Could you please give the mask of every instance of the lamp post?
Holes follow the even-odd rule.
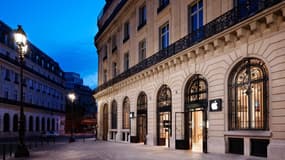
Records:
[[[20,108],[19,135],[19,143],[17,147],[17,149],[15,153],[15,157],[29,157],[29,152],[27,147],[24,142],[25,133],[24,122],[25,122],[24,117],[23,98],[23,84],[24,82],[23,75],[24,57],[27,52],[28,45],[27,44],[27,38],[25,33],[20,24],[18,27],[16,31],[14,33],[14,38],[17,48],[18,48],[20,65]]]
[[[130,144],[132,142],[131,139],[131,120],[135,118],[134,112],[130,112],[129,116],[130,124]]]
[[[76,98],[75,93],[69,93],[68,96],[69,101],[70,100],[72,104],[71,109],[71,117],[70,115],[71,119],[71,133],[69,141],[71,144],[71,142],[75,142],[75,139],[73,135],[73,129],[74,131],[73,124],[73,114],[74,102]]]

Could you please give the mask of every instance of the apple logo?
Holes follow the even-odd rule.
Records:
[[[217,110],[218,109],[218,105],[217,101],[214,101],[211,105],[211,109],[213,110]]]

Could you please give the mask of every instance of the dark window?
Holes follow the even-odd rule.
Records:
[[[50,118],[48,118],[47,121],[47,131],[50,131]]]
[[[31,133],[34,129],[33,130],[34,124],[33,120],[34,120],[32,116],[30,116],[29,119],[29,130]]]
[[[240,154],[242,154],[243,156],[244,152],[244,142],[242,138],[230,138],[228,139],[229,143],[229,153]]]
[[[242,18],[246,18],[249,15],[254,15],[259,9],[260,0],[234,0],[234,4],[237,8],[239,12],[238,13],[239,18],[244,19]]]
[[[228,83],[229,85],[229,121],[230,119],[229,127],[231,130],[250,129],[258,129],[263,130],[268,129],[268,122],[267,118],[268,114],[267,108],[268,104],[268,95],[267,97],[268,89],[268,75],[267,69],[265,65],[261,60],[254,58],[245,58],[236,65],[231,72]]]
[[[103,56],[102,57],[104,62],[108,57],[108,52],[107,45],[104,45],[103,50]]]
[[[125,53],[127,54],[124,54],[124,71],[128,70],[129,68],[129,53]]]
[[[139,21],[138,30],[142,28],[147,22],[147,16],[146,5],[145,4],[139,8]]]
[[[39,132],[40,130],[40,122],[38,121],[40,121],[38,116],[37,118],[36,116],[36,131]]]
[[[107,82],[107,70],[104,70],[103,73],[103,83]]]
[[[19,82],[19,77],[18,73],[15,73],[15,76],[14,83],[18,84]]]
[[[157,14],[158,13],[163,10],[167,5],[168,7],[169,1],[170,0],[159,0],[159,6],[157,10]]]
[[[41,121],[41,130],[44,131],[45,131],[46,127],[45,129],[45,122],[46,124],[44,116]]]
[[[251,142],[251,155],[256,156],[267,157],[267,149],[269,142],[269,140],[267,139],[252,139],[250,140]]]
[[[117,63],[115,62],[114,61],[112,66],[113,72],[113,78],[117,76]]]
[[[10,81],[10,70],[6,69],[5,72],[5,80]]]
[[[117,102],[115,100],[112,102],[111,111],[111,115],[112,113],[111,118],[111,125],[112,129],[117,129]]]
[[[130,102],[128,97],[125,97],[123,103],[123,116],[122,114],[123,118],[123,120],[122,124],[123,122],[122,126],[123,124],[123,129],[129,129],[130,127],[130,122],[129,118],[130,110]]]
[[[53,117],[52,121],[52,125],[51,130],[54,131],[55,131],[55,119]]]
[[[19,121],[18,120],[18,116],[16,113],[13,118],[13,132],[17,132],[18,130]]]
[[[198,2],[193,4],[190,7],[189,5],[188,14],[188,32],[190,33],[194,32],[203,26],[203,0],[199,0]]]
[[[145,39],[139,42],[139,57],[138,55],[139,59],[139,63],[140,62],[146,58],[146,40]]]
[[[129,39],[130,29],[129,25],[129,21],[127,21],[126,23],[125,21],[124,28],[124,36],[123,43],[127,41]]]
[[[169,24],[168,23],[164,24],[161,28],[160,26],[159,33],[159,38],[160,36],[159,40],[160,39],[159,43],[160,43],[159,47],[160,49],[164,49],[168,47],[169,43]]]
[[[9,132],[10,130],[10,117],[8,113],[6,113],[5,112],[4,116],[3,120],[4,118],[3,123],[3,131],[5,132]]]
[[[116,35],[113,35],[112,38],[112,53],[116,51],[117,49],[117,39]]]

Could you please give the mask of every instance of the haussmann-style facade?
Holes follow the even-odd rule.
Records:
[[[24,58],[23,82],[24,80],[23,89],[24,115],[24,127],[26,136],[36,136],[48,131],[54,131],[63,134],[64,132],[65,116],[65,94],[63,72],[58,63],[44,53],[29,41],[28,46],[28,51]],[[20,107],[20,70],[19,55],[17,52],[13,38],[13,30],[7,25],[4,22],[0,21],[0,138],[16,137],[19,135]]]
[[[280,0],[155,0],[106,0],[106,4],[98,18],[99,31],[94,40],[99,56],[99,85],[93,93],[98,103],[98,137],[102,140],[130,143],[144,143],[148,145],[159,145],[177,149],[189,149],[197,152],[222,153],[234,153],[249,156],[266,156],[270,159],[281,159],[285,157],[285,36],[285,2]]]

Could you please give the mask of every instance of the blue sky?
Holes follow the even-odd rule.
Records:
[[[1,0],[0,19],[1,20],[12,28],[16,28],[17,24],[21,24],[28,36],[28,39],[40,49],[60,64],[61,68],[65,71],[71,71],[79,73],[83,79],[85,84],[91,87],[92,89],[97,86],[97,53],[93,43],[94,36],[98,30],[97,27],[97,17],[103,6],[106,0]]]

